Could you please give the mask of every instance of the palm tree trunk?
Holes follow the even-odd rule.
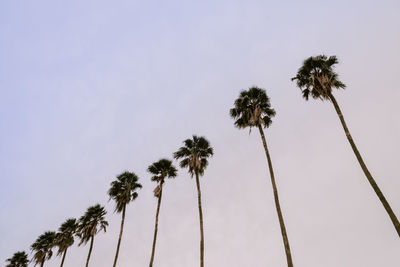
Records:
[[[156,213],[155,224],[154,235],[153,239],[152,252],[149,267],[152,267],[153,265],[154,257],[155,253],[156,241],[158,229],[158,220],[161,203],[162,196],[163,182],[161,182],[160,187],[161,185],[160,193],[159,193],[157,209]]]
[[[330,92],[329,97],[333,104],[338,115],[344,130],[347,138],[360,165],[367,179],[377,195],[383,205],[389,216],[400,238],[400,225],[399,221],[396,216],[379,187],[367,168],[355,144],[347,126],[340,108],[334,96]]]
[[[123,232],[125,218],[126,204],[125,204],[123,208],[122,215],[120,231],[117,247],[116,253],[113,265],[113,267],[116,267],[118,257],[119,253],[120,246]]]
[[[264,147],[266,155],[269,168],[270,176],[272,184],[276,208],[279,220],[281,231],[282,236],[287,260],[288,267],[293,267],[292,257],[291,256],[291,252],[286,230],[282,213],[280,206],[278,192],[275,180],[272,164],[266,141],[262,127],[261,128],[261,125],[258,126]]]
[[[91,237],[91,239],[90,248],[88,254],[86,263],[86,267],[88,267],[91,254],[93,246],[94,238],[93,234]]]
[[[201,199],[201,194],[199,178],[198,172],[196,172],[196,182],[198,194],[198,207],[199,211],[200,229],[200,267],[204,267],[204,239],[203,220],[202,208]]]
[[[41,263],[41,267],[45,266],[44,265],[45,260],[43,259]]]
[[[66,248],[63,254],[62,261],[60,267],[63,267],[64,261],[66,256],[67,250],[69,248]]]

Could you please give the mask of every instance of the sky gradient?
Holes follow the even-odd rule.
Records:
[[[152,192],[155,186],[145,169],[160,158],[169,157],[193,134],[205,136],[214,148],[215,155],[201,180],[205,231],[205,262],[207,267],[285,267],[286,261],[265,156],[258,131],[236,130],[228,113],[240,91],[254,85],[265,88],[277,113],[270,128],[266,132],[295,267],[400,267],[400,241],[388,216],[366,179],[348,143],[332,104],[315,100],[304,101],[296,84],[290,81],[305,58],[322,53],[339,56],[337,70],[348,89],[335,93],[351,132],[366,163],[396,214],[400,217],[400,178],[398,169],[400,142],[400,93],[398,80],[400,76],[400,1],[369,1],[105,1],[7,0],[0,3],[0,267],[15,251],[26,250],[43,231],[56,230],[68,217],[80,217],[89,206],[99,203],[107,207],[110,226],[106,233],[96,236],[90,266],[110,266],[114,258],[120,224],[120,214],[113,213],[114,206],[106,194],[113,179],[125,170],[136,172],[143,186],[138,199],[128,206],[118,266],[147,266],[150,257],[156,205]],[[178,178],[166,181],[160,215],[158,238],[154,265],[158,267],[186,267],[199,266],[199,229],[195,182],[185,170],[179,170]],[[64,266],[84,266],[89,246],[69,249]],[[57,267],[61,259],[55,257],[44,266]]]

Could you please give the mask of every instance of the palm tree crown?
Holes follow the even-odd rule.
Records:
[[[138,193],[135,191],[143,186],[138,182],[138,177],[135,173],[127,171],[117,176],[117,179],[111,183],[111,187],[108,192],[110,199],[114,199],[116,203],[116,207],[115,209],[118,213],[122,211],[124,206],[133,200],[137,199]]]
[[[70,218],[65,221],[60,227],[56,236],[55,243],[55,244],[58,248],[58,250],[57,255],[61,255],[62,253],[68,249],[68,247],[72,246],[74,242],[74,236],[76,232],[78,224],[76,219],[74,218]]]
[[[347,86],[338,79],[338,74],[333,71],[333,66],[339,62],[336,56],[332,56],[328,57],[324,55],[318,55],[320,56],[310,57],[304,61],[302,67],[298,71],[296,76],[291,79],[296,81],[298,87],[302,90],[302,94],[305,99],[308,100],[310,95],[315,99],[330,100],[330,96],[332,93],[332,88],[343,89]]]
[[[8,267],[27,267],[29,262],[28,257],[28,256],[25,251],[20,251],[22,252],[18,252],[14,253],[13,257],[6,260],[9,263],[5,266]]]
[[[56,236],[55,232],[48,231],[43,234],[39,236],[35,242],[31,245],[31,250],[34,252],[33,259],[34,262],[36,267],[36,264],[42,263],[46,260],[50,259],[52,256],[52,250]]]
[[[233,119],[235,119],[235,127],[242,128],[258,126],[269,127],[272,122],[272,119],[275,115],[275,111],[270,104],[270,100],[265,91],[266,90],[256,87],[252,87],[247,90],[243,90],[235,101],[234,104],[234,108],[230,109],[230,114]]]
[[[193,139],[185,139],[184,144],[178,151],[174,153],[174,159],[182,159],[180,162],[180,168],[188,168],[192,178],[194,174],[198,173],[199,175],[203,175],[204,171],[208,164],[207,158],[213,155],[213,149],[210,145],[207,139],[193,135]]]
[[[173,166],[172,161],[171,161],[167,159],[160,159],[159,161],[155,162],[151,165],[148,168],[148,172],[152,174],[151,180],[154,181],[159,182],[163,181],[166,177],[171,178],[175,178],[177,175],[177,169]]]
[[[152,174],[151,180],[157,182],[158,184],[154,191],[154,196],[159,198],[160,194],[162,185],[163,184],[166,177],[171,178],[175,178],[177,175],[177,169],[173,166],[172,161],[171,161],[167,159],[160,159],[159,161],[155,162],[151,165],[148,168],[148,172]]]
[[[108,227],[108,223],[105,219],[106,212],[105,208],[98,204],[88,208],[84,215],[79,219],[77,230],[77,235],[81,240],[79,244],[80,245],[84,243],[85,245],[89,241],[91,237],[97,234],[97,232],[103,230],[105,233],[107,225]]]

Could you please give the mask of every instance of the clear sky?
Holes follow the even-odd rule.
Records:
[[[256,85],[265,88],[277,113],[272,126],[265,132],[271,152],[295,267],[400,267],[400,241],[389,218],[364,176],[348,143],[332,105],[328,102],[304,101],[294,83],[290,81],[306,57],[323,53],[338,56],[340,63],[337,70],[348,87],[345,91],[335,92],[353,136],[370,169],[398,217],[400,213],[399,139],[400,131],[399,81],[400,73],[400,2],[396,0],[368,1],[162,1],[2,0],[0,4],[0,267],[15,251],[26,250],[43,231],[56,230],[66,218],[81,216],[89,206],[98,203],[107,206],[110,228],[96,237],[90,266],[109,267],[113,261],[120,224],[120,214],[114,214],[106,193],[112,180],[124,170],[135,171],[143,185],[138,199],[128,207],[118,267],[147,266],[150,257],[156,204],[152,191],[155,186],[146,172],[148,165],[162,157],[170,157],[191,134],[206,135],[216,152],[201,180],[205,226],[205,255],[207,267],[285,267],[286,262],[264,153],[258,131],[236,130],[228,112],[240,90]],[[183,169],[177,178],[167,182],[163,195],[155,263],[157,267],[198,267],[199,233],[195,183]],[[83,266],[89,246],[74,247],[69,252],[64,266]],[[60,258],[54,257],[46,266],[59,266]]]

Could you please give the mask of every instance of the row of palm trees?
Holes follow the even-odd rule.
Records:
[[[106,232],[108,224],[105,218],[107,212],[103,206],[97,204],[88,208],[84,215],[78,220],[74,218],[67,219],[60,227],[57,232],[48,231],[38,237],[36,241],[30,246],[33,253],[32,262],[36,265],[44,266],[45,261],[49,260],[53,254],[53,248],[57,247],[57,256],[62,256],[60,267],[64,265],[65,260],[68,248],[74,244],[74,236],[78,237],[80,241],[78,245],[87,244],[90,240],[90,245],[85,266],[88,267],[93,247],[95,235],[102,231]],[[184,141],[184,145],[178,151],[173,154],[175,159],[180,160],[179,165],[183,168],[187,168],[192,177],[195,176],[198,195],[198,206],[199,210],[201,239],[200,244],[201,266],[204,266],[204,242],[203,219],[201,201],[201,193],[199,177],[203,175],[208,163],[208,158],[213,155],[213,149],[206,138],[193,135],[192,139],[188,139]],[[108,194],[110,198],[115,201],[115,212],[122,213],[121,225],[113,267],[116,267],[124,228],[126,210],[126,206],[138,197],[138,189],[143,187],[138,181],[138,176],[132,172],[126,171],[116,177],[116,180],[112,182]],[[177,170],[170,159],[161,159],[148,167],[148,172],[152,175],[151,180],[158,184],[154,190],[154,195],[158,200],[155,221],[154,235],[149,266],[153,266],[158,228],[158,219],[160,210],[163,188],[166,178],[173,178],[177,176]],[[15,253],[13,257],[7,260],[8,264],[7,267],[27,267],[29,262],[27,253],[23,251]]]
[[[293,79],[301,90],[303,96],[307,101],[310,96],[315,99],[327,100],[332,102],[341,122],[348,140],[366,177],[388,214],[400,238],[400,224],[392,209],[365,164],[357,148],[345,122],[343,115],[335,98],[332,93],[332,89],[343,89],[347,86],[338,79],[338,75],[334,70],[334,65],[339,62],[335,56],[328,57],[324,55],[307,58]],[[285,250],[288,267],[293,267],[293,261],[289,241],[279,200],[278,191],[270,154],[265,136],[264,129],[269,127],[275,114],[265,90],[257,87],[252,87],[247,90],[243,90],[235,101],[234,106],[230,111],[230,116],[235,120],[234,125],[240,129],[256,127],[259,131],[266,156],[273,191],[274,199]],[[53,246],[58,246],[57,256],[62,256],[61,267],[63,266],[67,250],[74,242],[75,234],[80,240],[79,245],[91,242],[86,262],[86,267],[88,266],[95,235],[103,229],[104,233],[109,223],[105,220],[106,210],[98,204],[89,208],[79,220],[69,219],[61,225],[58,232],[44,232],[31,247],[34,253],[32,261],[43,266],[45,260],[51,259]],[[179,164],[181,168],[187,168],[190,175],[195,178],[197,191],[200,228],[200,267],[204,267],[204,236],[202,207],[200,183],[199,177],[203,176],[208,163],[208,158],[213,155],[213,149],[204,137],[195,136],[184,141],[184,145],[173,155],[175,159],[180,160]],[[115,211],[122,214],[121,225],[115,258],[112,266],[115,267],[117,263],[125,219],[126,205],[138,197],[137,190],[143,187],[138,182],[138,178],[133,172],[124,172],[112,182],[108,194],[116,203]],[[151,180],[157,183],[154,194],[158,200],[156,212],[153,242],[149,266],[153,267],[158,229],[158,219],[161,203],[164,183],[166,178],[174,178],[177,174],[177,170],[169,159],[162,159],[148,167],[148,172],[152,174]],[[29,261],[26,252],[17,252],[9,259],[7,267],[26,267]]]

